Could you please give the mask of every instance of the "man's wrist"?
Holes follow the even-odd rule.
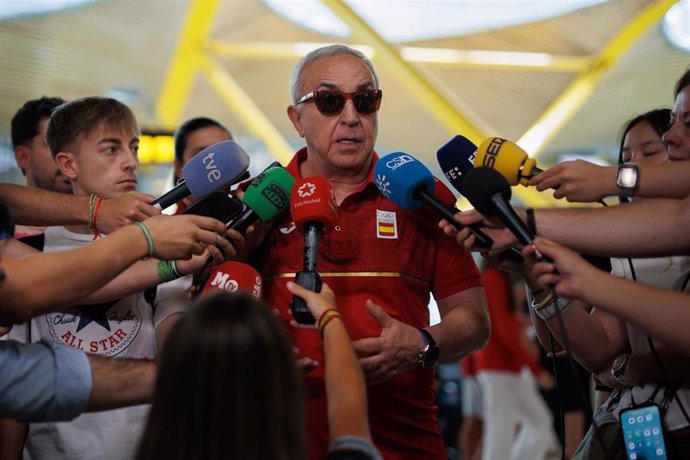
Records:
[[[428,330],[421,328],[418,330],[421,335],[425,345],[423,347],[418,353],[417,358],[417,368],[427,369],[435,367],[438,363],[440,355],[440,351],[434,338]]]

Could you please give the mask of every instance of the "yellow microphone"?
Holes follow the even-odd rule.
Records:
[[[484,140],[477,149],[474,164],[475,167],[485,166],[494,169],[504,176],[511,186],[519,184],[527,186],[530,178],[543,171],[536,166],[536,160],[529,157],[525,151],[512,141],[498,137],[492,137]]]

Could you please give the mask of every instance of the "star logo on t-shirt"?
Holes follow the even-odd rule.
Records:
[[[106,313],[113,305],[119,301],[119,299],[113,301],[97,304],[76,306],[75,308],[80,311],[80,320],[76,332],[78,332],[92,322],[94,322],[100,325],[107,330],[111,331],[109,322]]]

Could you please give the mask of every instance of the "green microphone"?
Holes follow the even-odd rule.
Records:
[[[258,220],[266,222],[274,219],[289,209],[289,199],[292,188],[296,181],[283,166],[270,166],[256,177],[250,184],[246,190],[242,200],[245,206],[244,210],[233,222],[229,227],[243,234],[249,226]]]

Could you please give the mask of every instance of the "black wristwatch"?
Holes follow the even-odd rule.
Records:
[[[637,164],[631,163],[624,163],[619,165],[616,177],[616,184],[619,189],[620,195],[627,198],[631,198],[634,192],[638,189],[640,180],[639,173],[639,168]]]
[[[425,329],[418,329],[424,339],[425,345],[419,352],[417,362],[418,367],[424,369],[434,368],[438,363],[440,352],[438,346],[430,332]]]

